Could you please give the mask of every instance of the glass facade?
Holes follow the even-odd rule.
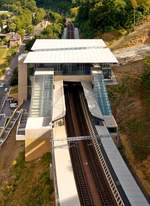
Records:
[[[53,88],[53,75],[35,75],[33,79],[32,88],[32,95],[30,111],[30,117],[48,117],[52,118],[52,106]]]
[[[36,67],[39,68],[52,68],[48,70],[50,70],[54,71],[54,74],[57,75],[90,75],[91,73],[91,65],[87,64],[37,64]]]
[[[111,115],[112,113],[110,104],[107,91],[106,86],[104,81],[104,77],[102,73],[100,74],[98,74],[94,75],[94,91],[99,105],[103,115]]]

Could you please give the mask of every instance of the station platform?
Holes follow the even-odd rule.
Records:
[[[64,125],[60,126],[54,126],[53,131],[53,145],[54,163],[55,167],[54,170],[55,176],[54,174],[56,181],[55,179],[57,189],[57,193],[56,197],[57,199],[58,205],[63,206],[80,206],[80,203],[77,190],[75,181],[73,171],[68,145],[66,132],[65,127]]]
[[[65,100],[64,94],[63,81],[55,81],[54,83],[53,98],[53,106],[54,104],[53,109],[52,120],[53,122],[64,117],[66,113],[66,109]]]
[[[82,85],[86,100],[87,100],[88,107],[91,114],[91,115],[95,117],[103,120],[103,116],[97,102],[95,97],[93,93],[92,84],[89,82],[82,81],[81,84]]]
[[[100,139],[98,140],[101,142],[99,142],[103,147],[109,161],[112,169],[117,177],[118,178],[117,185],[121,187],[123,192],[127,198],[129,202],[132,206],[147,206],[149,205],[148,202],[143,194],[127,166],[117,148],[106,127],[104,126],[95,126]]]

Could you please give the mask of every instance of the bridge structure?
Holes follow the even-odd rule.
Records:
[[[112,71],[111,67],[118,62],[111,51],[101,39],[90,40],[84,39],[79,39],[79,33],[72,23],[68,23],[68,26],[64,29],[63,39],[47,40],[36,40],[32,48],[32,51],[25,55],[19,57],[19,64],[18,71],[19,83],[18,87],[19,95],[18,97],[20,102],[25,101],[30,97],[30,110],[25,124],[24,122],[24,132],[20,133],[18,137],[25,141],[25,160],[29,161],[40,157],[51,149],[52,155],[51,171],[54,184],[56,205],[63,206],[76,206],[80,205],[87,206],[115,205],[122,206],[148,206],[149,204],[144,194],[128,168],[117,148],[118,136],[118,126],[112,113],[107,91],[106,85],[116,84],[116,80]],[[18,133],[20,127],[18,125]]]

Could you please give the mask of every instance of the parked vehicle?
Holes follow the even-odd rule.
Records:
[[[0,88],[2,88],[6,85],[4,83],[0,83]]]
[[[7,87],[3,90],[6,92],[8,92],[9,89]]]
[[[15,108],[17,107],[17,103],[13,103],[15,102],[11,103],[10,104],[10,108],[14,109]]]
[[[10,109],[11,108],[13,109],[17,107],[18,103],[18,101],[11,97],[12,98],[9,98]]]

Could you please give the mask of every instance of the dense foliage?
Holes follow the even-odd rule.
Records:
[[[27,1],[19,0],[4,0],[0,1],[0,9],[9,11],[9,15],[8,13],[3,14],[0,19],[0,25],[7,25],[6,30],[6,32],[10,32],[14,31],[19,33],[23,36],[25,33],[31,33],[33,29],[33,25],[38,23],[42,20],[43,20],[46,15],[46,13],[44,9],[42,8],[38,8],[36,5],[36,4],[35,0],[25,0]]]
[[[0,20],[0,25],[2,25],[2,21],[6,21],[8,26],[7,28],[8,32],[11,31],[17,31],[23,36],[25,32],[28,33],[32,33],[33,29],[33,25],[38,23],[45,18],[53,18],[56,14],[59,21],[55,24],[49,25],[45,30],[43,34],[44,37],[49,37],[58,38],[62,30],[63,17],[57,13],[65,14],[70,10],[71,17],[74,17],[75,21],[81,32],[86,37],[96,37],[99,32],[105,32],[123,28],[130,29],[146,15],[149,14],[150,4],[150,0],[87,0],[55,0],[55,2],[52,0],[4,0],[0,0],[0,8],[3,10],[8,10],[15,17],[10,18],[5,15],[2,16]],[[50,10],[49,9],[53,10],[53,14]]]
[[[143,74],[141,76],[141,84],[143,88],[143,94],[142,92],[143,98],[147,101],[145,101],[148,106],[149,109],[150,107],[150,56],[146,56],[148,57],[145,57],[144,62],[145,66],[145,70]],[[150,113],[150,108],[149,111]]]
[[[56,1],[52,0],[36,0],[38,6],[46,8],[50,8],[54,10],[59,11],[61,13],[66,13],[69,9],[71,6],[71,2],[72,4],[71,0],[54,0]]]
[[[38,38],[59,38],[61,35],[63,28],[64,22],[64,18],[61,14],[56,11],[52,10],[53,7],[61,8],[61,12],[65,11],[65,9],[68,9],[69,4],[68,4],[70,1],[65,0],[60,2],[61,1],[57,0],[54,4],[54,2],[50,0],[47,2],[48,1],[32,0],[4,0],[0,1],[0,9],[3,10],[9,11],[9,13],[5,13],[1,15],[0,22],[0,27],[3,28],[3,25],[7,25],[7,26],[3,32],[19,32],[23,37],[25,33],[28,34],[32,34],[34,25],[38,24],[40,22],[45,19],[50,21],[51,23],[46,27],[42,33]]]
[[[95,35],[99,31],[103,32],[110,31],[115,30],[113,29],[123,28],[128,29],[133,27],[135,23],[139,22],[139,20],[143,18],[145,15],[149,13],[150,5],[150,0],[104,0],[106,1],[100,0],[73,0],[74,4],[75,5],[73,6],[78,8],[78,12],[76,18],[76,22],[80,28],[80,30],[84,33],[86,37],[91,37]]]
[[[65,20],[63,16],[56,12],[54,12],[50,10],[49,9],[47,16],[48,14],[48,18],[50,19],[51,24],[49,25],[45,28],[40,36],[40,38],[60,38],[64,27],[64,22]]]
[[[150,90],[150,70],[147,69],[143,74],[141,77],[142,83],[142,84],[146,90],[147,89],[149,92]],[[150,95],[149,94],[149,96],[150,96]]]

